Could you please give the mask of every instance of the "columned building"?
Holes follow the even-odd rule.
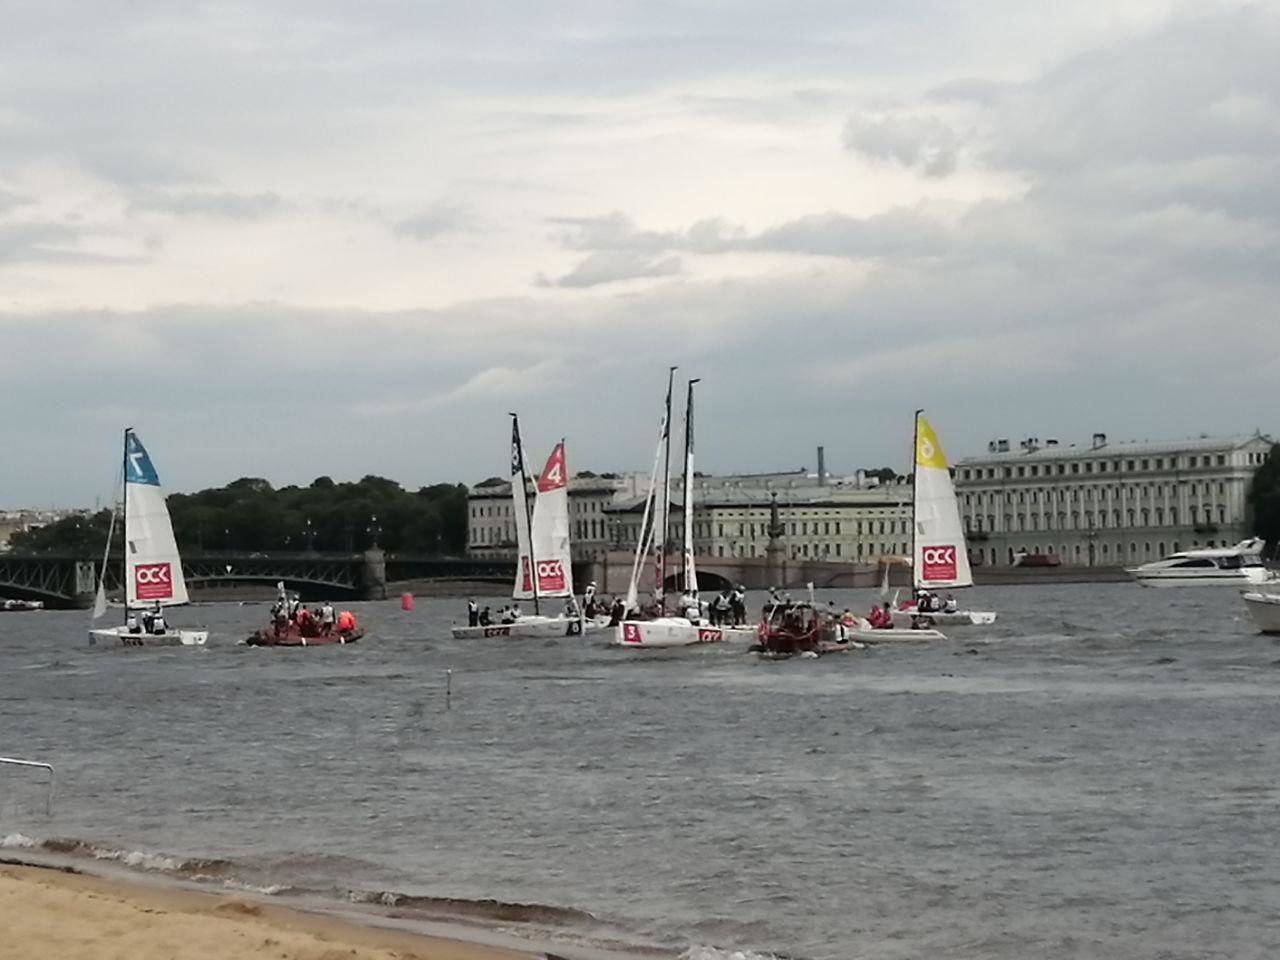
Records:
[[[771,508],[776,499],[782,531],[781,545],[787,558],[875,564],[882,556],[900,556],[910,552],[911,487],[903,483],[878,484],[862,475],[835,477],[801,472],[699,477],[694,481],[693,535],[695,555],[706,557],[765,557]],[[617,549],[630,550],[635,546],[643,516],[644,498],[640,497],[606,507]],[[679,480],[673,480],[668,542],[678,549],[682,536],[684,490]]]
[[[1263,435],[1156,442],[1109,443],[1105,434],[1095,434],[1088,445],[1061,445],[1055,440],[1027,439],[1012,448],[1007,440],[991,441],[986,455],[962,460],[955,467],[956,485],[973,560],[988,565],[1008,565],[1021,554],[1056,554],[1064,564],[1123,565],[1143,563],[1182,549],[1233,544],[1248,536],[1245,495],[1254,472],[1272,447],[1272,439]]]

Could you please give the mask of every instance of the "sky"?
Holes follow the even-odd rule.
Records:
[[[506,470],[510,411],[517,411],[533,461],[565,436],[570,470],[648,470],[669,364],[697,385],[698,466],[711,473],[812,467],[820,443],[832,472],[909,463],[912,410],[925,408],[951,460],[981,452],[992,437],[1164,439],[1280,428],[1280,2],[862,0],[565,0],[441,3],[414,0],[82,3],[0,1],[0,444],[0,507],[85,505],[111,494],[123,426],[136,427],[169,489],[193,490],[255,475],[279,485],[384,474],[411,488],[438,481],[474,482]]]

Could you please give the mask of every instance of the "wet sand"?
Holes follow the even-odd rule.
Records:
[[[0,916],[4,917],[5,936],[0,939],[0,960],[105,960],[122,957],[131,960],[350,960],[528,960],[537,954],[369,926],[226,895],[153,887],[128,881],[37,867],[7,865],[0,868]]]

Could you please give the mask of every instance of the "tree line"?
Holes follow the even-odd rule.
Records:
[[[386,477],[366,476],[361,481],[337,483],[325,475],[305,487],[289,486],[278,489],[262,478],[242,478],[222,487],[186,494],[170,494],[167,499],[178,545],[184,553],[213,552],[357,552],[376,545],[396,554],[457,556],[465,553],[467,530],[467,487],[462,484],[435,484],[410,492]],[[69,517],[40,528],[13,534],[10,543],[15,552],[98,554],[103,550],[111,523],[111,510],[102,510],[90,515]],[[112,552],[122,548],[123,531],[118,517]]]

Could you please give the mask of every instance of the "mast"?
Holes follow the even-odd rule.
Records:
[[[685,433],[685,454],[683,472],[684,501],[683,512],[682,577],[686,594],[697,592],[696,574],[694,569],[693,552],[693,495],[692,491],[694,446],[693,407],[694,385],[700,381],[696,378],[688,381],[686,408]]]
[[[531,506],[529,502],[526,466],[518,424],[518,416],[514,413],[510,413],[512,420],[512,463],[513,485],[518,481],[521,485],[523,495],[521,499],[524,508],[518,512],[517,523],[523,518],[529,551],[530,579],[532,587],[535,614],[540,613],[539,604],[537,566],[531,523]]]
[[[916,551],[917,526],[916,507],[918,488],[919,449],[919,424],[920,416],[923,412],[923,408],[919,408],[915,412],[913,420],[912,471],[911,549],[911,561],[913,590],[919,587],[919,572],[915,561]]]
[[[656,535],[654,539],[655,549],[655,593],[658,599],[659,613],[665,612],[665,579],[666,575],[665,562],[669,517],[671,464],[670,464],[672,396],[675,366],[670,366],[669,371],[668,387],[666,395],[663,434],[663,469],[664,473],[661,499],[655,520]]]
[[[123,539],[121,581],[123,592],[123,623],[127,625],[129,616],[128,558],[129,551],[128,522],[128,487],[129,477],[128,438],[133,428],[127,426],[124,431],[122,457],[122,521]],[[110,538],[108,544],[108,552],[110,547]]]

